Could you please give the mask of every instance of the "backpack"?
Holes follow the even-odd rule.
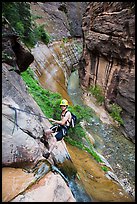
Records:
[[[77,116],[72,113],[71,112],[72,118],[70,123],[70,127],[73,127],[74,128],[76,124],[77,120]]]
[[[71,114],[72,118],[70,122],[70,127],[74,128],[76,124],[77,120],[77,116],[75,115],[70,111],[69,111]],[[65,113],[66,114],[68,111],[65,112]],[[64,114],[64,116],[65,116],[65,115]]]

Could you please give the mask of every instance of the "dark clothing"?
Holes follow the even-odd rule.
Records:
[[[57,141],[63,140],[62,139],[66,134],[67,136],[67,132],[69,128],[70,124],[69,120],[67,120],[65,124],[66,125],[58,125],[60,124],[54,125],[50,128],[54,133],[57,132],[57,134],[55,136]],[[63,115],[63,111],[61,114],[61,120],[64,116],[65,118],[65,116],[68,111],[67,109]]]
[[[69,127],[61,125],[54,125],[50,128],[54,133],[57,132],[57,134],[55,136],[57,140],[58,141],[62,140],[62,138],[66,135],[69,128]]]

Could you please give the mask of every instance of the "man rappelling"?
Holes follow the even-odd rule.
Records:
[[[61,120],[55,120],[51,118],[49,118],[49,122],[50,120],[53,124],[53,126],[48,129],[44,131],[43,137],[41,139],[42,142],[45,143],[47,143],[46,142],[49,138],[49,137],[52,133],[56,133],[55,137],[52,138],[52,145],[49,149],[48,153],[47,153],[43,155],[46,159],[47,158],[51,155],[50,154],[54,147],[57,141],[61,141],[67,133],[70,126],[71,121],[72,119],[72,115],[70,111],[68,111],[68,101],[66,99],[62,99],[64,100],[61,100],[60,107],[62,111],[61,114]]]

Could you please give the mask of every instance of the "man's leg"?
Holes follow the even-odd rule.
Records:
[[[48,130],[43,130],[43,136],[40,140],[43,144],[44,142],[45,147],[48,149],[49,149],[48,138],[49,138],[51,133],[52,133],[54,132],[50,129],[46,129]]]
[[[59,130],[55,136],[51,136],[51,137],[47,139],[50,141],[51,147],[50,145],[49,150],[47,154],[47,156],[48,158],[50,154],[53,150],[57,142],[57,141],[61,141],[63,137],[63,133],[61,129],[60,132]]]
[[[46,158],[47,158],[51,155],[50,154],[53,150],[57,142],[57,141],[61,141],[63,137],[63,133],[61,128],[60,132],[59,130],[56,135],[54,136],[56,137],[52,136],[47,139],[50,140],[51,147],[50,145],[49,149],[48,153],[47,153],[44,155],[42,155]]]
[[[57,142],[56,138],[53,136],[50,138],[49,137],[50,143],[51,144],[49,148],[49,152],[50,154],[53,150]]]
[[[48,152],[42,155],[46,158],[47,160],[48,158],[52,152],[55,146],[57,141],[55,137],[53,136],[51,136],[48,140],[48,145],[49,149],[48,147]],[[49,144],[50,141],[50,146]]]
[[[43,135],[44,139],[48,139],[50,134],[55,133],[57,131],[58,131],[59,126],[57,125],[53,125],[51,128],[43,131]]]
[[[52,132],[53,134],[53,130],[51,129],[46,129],[48,130],[44,130],[44,138],[47,139],[49,138],[47,138]]]
[[[43,136],[44,142],[43,142],[48,149],[48,152],[42,156],[45,156],[43,157],[47,158],[51,155],[50,154],[54,148],[56,144],[57,141],[55,137],[50,134],[54,133],[55,132],[51,129],[48,129],[44,131]],[[49,144],[50,142],[50,146]]]

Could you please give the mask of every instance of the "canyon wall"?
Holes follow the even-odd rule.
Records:
[[[121,117],[122,117],[124,124],[122,127],[123,133],[135,143],[135,6],[134,2],[91,2],[88,6],[83,16],[82,26],[83,34],[83,53],[79,63],[80,65],[79,73],[80,77],[80,83],[83,88],[87,88],[93,85],[99,85],[102,89],[104,93],[105,97],[105,108],[110,112],[110,104],[114,103],[120,106],[122,109]]]
[[[89,2],[31,2],[30,6],[32,14],[36,17],[35,22],[39,25],[44,25],[44,29],[50,34],[51,38],[52,41],[57,40],[61,40],[64,38],[78,37],[82,37],[82,27],[81,29],[82,19],[83,13],[84,13]]]

